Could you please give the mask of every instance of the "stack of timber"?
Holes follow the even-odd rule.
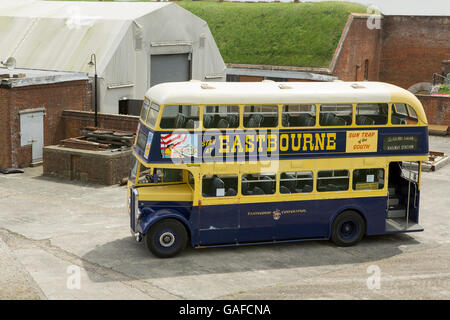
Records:
[[[100,128],[96,127],[87,127],[80,131],[83,136],[61,140],[61,146],[69,148],[92,150],[106,150],[110,149],[112,151],[131,147],[134,141],[135,136],[134,132]]]

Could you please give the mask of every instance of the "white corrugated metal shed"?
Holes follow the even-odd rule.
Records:
[[[151,55],[189,54],[191,78],[200,80],[211,79],[224,80],[225,65],[206,23],[188,11],[173,3],[151,2],[82,2],[19,0],[0,0],[0,61],[11,56],[17,59],[17,68],[27,68],[51,70],[86,72],[93,76],[94,68],[88,65],[92,54],[95,53],[99,79],[99,89],[100,111],[117,114],[119,99],[142,99],[151,82],[150,76]]]

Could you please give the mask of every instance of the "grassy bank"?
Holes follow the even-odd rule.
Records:
[[[240,63],[324,67],[328,67],[339,40],[348,16],[350,12],[366,12],[366,7],[357,4],[337,2],[303,3],[227,3],[182,1],[177,3],[201,18],[207,22],[226,63]]]

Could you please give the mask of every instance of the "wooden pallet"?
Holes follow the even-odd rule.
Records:
[[[107,144],[104,144],[85,140],[85,137],[78,137],[74,138],[63,139],[59,144],[63,147],[77,149],[90,150],[94,151],[103,150],[109,149],[111,147]]]

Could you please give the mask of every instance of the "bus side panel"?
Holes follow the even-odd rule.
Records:
[[[331,226],[336,216],[340,213],[346,210],[356,210],[362,214],[367,224],[367,235],[384,234],[385,230],[386,209],[387,197],[370,197],[366,198],[326,199],[315,200],[254,203],[240,204],[239,208],[240,212],[240,217],[238,235],[239,242],[254,242],[272,240],[285,240],[307,238],[329,238],[331,235]]]
[[[276,229],[276,240],[283,240],[301,238],[329,238],[331,235],[331,226],[334,219],[338,214],[346,210],[356,210],[362,214],[367,223],[367,233],[368,235],[385,233],[386,205],[387,197],[370,197],[372,198],[331,199],[285,202],[274,203],[280,212],[280,218],[274,222]]]
[[[276,239],[274,213],[278,208],[280,203],[276,202],[268,202],[260,203],[255,202],[251,203],[239,203],[239,220],[238,241],[241,243],[263,241],[272,241]]]
[[[237,241],[238,215],[239,211],[238,204],[230,204],[228,205],[203,205],[199,211],[196,227],[198,234],[198,244],[200,245],[217,244],[232,243]]]
[[[329,221],[335,210],[334,206],[323,207],[323,204],[329,200],[307,200],[305,201],[281,202],[279,207],[281,215],[279,219],[275,222],[276,228],[276,236],[277,240],[284,240],[300,238],[327,238]]]

